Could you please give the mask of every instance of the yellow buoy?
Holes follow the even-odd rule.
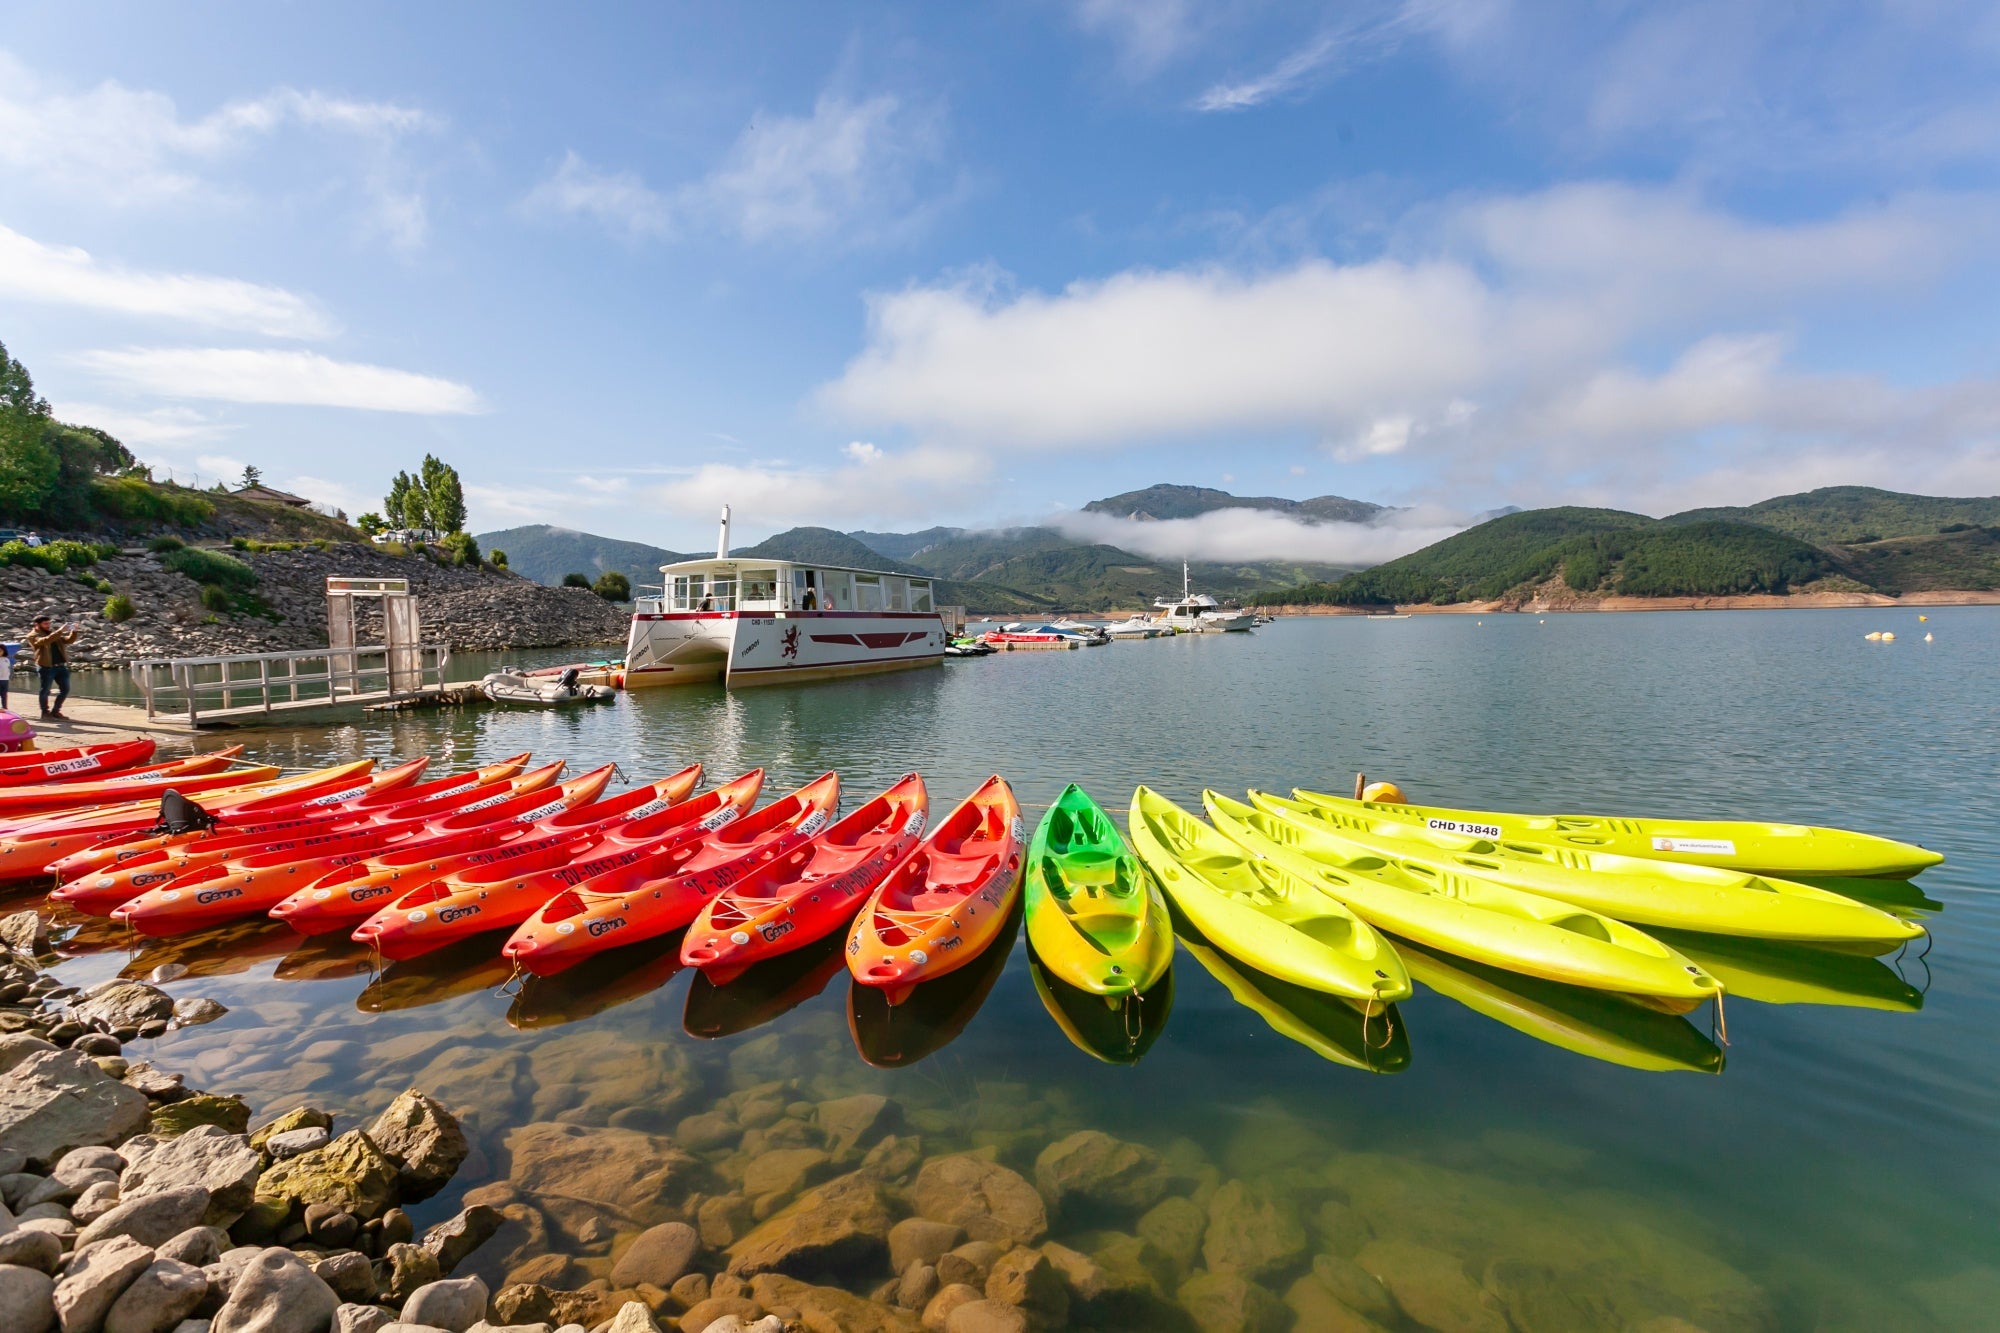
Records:
[[[1864,637],[1867,641],[1880,641],[1884,636],[1881,631],[1867,633]]]
[[[1918,618],[1920,622],[1926,622],[1929,616],[1920,614]]]
[[[1884,641],[1893,641],[1896,637],[1893,632],[1883,632],[1880,638]]]
[[[1407,798],[1401,788],[1393,782],[1379,781],[1366,784],[1360,799],[1364,802],[1384,802],[1400,804],[1407,804]]]

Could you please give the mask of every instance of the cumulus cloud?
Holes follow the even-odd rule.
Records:
[[[244,403],[327,406],[428,415],[475,414],[486,409],[478,394],[469,387],[446,379],[369,364],[338,361],[313,352],[222,348],[127,348],[84,352],[73,358],[81,366],[126,391],[163,397]]]
[[[663,190],[650,185],[635,171],[597,168],[573,150],[522,202],[531,216],[583,218],[632,239],[668,237],[696,229],[720,231],[750,242],[810,239],[836,235],[855,242],[901,234],[923,222],[931,209],[920,190],[920,177],[941,151],[941,117],[935,108],[908,105],[888,94],[853,100],[829,93],[821,96],[808,116],[759,114],[737,139],[721,163],[701,179]]]
[[[147,272],[101,262],[80,248],[45,245],[0,224],[0,296],[281,337],[306,338],[326,336],[336,331],[332,320],[310,300],[280,288],[209,275]]]
[[[422,242],[424,227],[421,196],[396,147],[411,135],[438,130],[442,122],[422,109],[392,102],[360,100],[286,86],[230,102],[202,116],[187,119],[168,95],[107,80],[88,90],[72,91],[47,82],[10,53],[0,52],[0,168],[45,190],[85,199],[93,206],[119,209],[232,200],[240,192],[220,171],[228,162],[290,130],[330,138],[360,152],[357,188],[364,202],[364,226],[403,247]]]
[[[1057,516],[1049,524],[1076,540],[1107,544],[1158,559],[1228,561],[1287,559],[1360,566],[1380,563],[1449,537],[1469,525],[1470,517],[1434,510],[1389,511],[1372,523],[1307,523],[1279,512],[1239,508],[1212,511],[1186,519],[1139,520],[1092,512],[1077,511]]]

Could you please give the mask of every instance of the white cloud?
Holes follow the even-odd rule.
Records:
[[[1195,100],[1194,109],[1206,112],[1245,110],[1297,89],[1311,77],[1319,73],[1333,60],[1342,45],[1338,37],[1328,34],[1287,55],[1268,71],[1246,81],[1213,85]]]
[[[1279,512],[1241,508],[1212,511],[1187,519],[1139,520],[1079,510],[1053,519],[1050,524],[1074,539],[1111,545],[1155,558],[1226,561],[1286,559],[1355,565],[1379,563],[1436,542],[1469,526],[1465,516],[1432,511],[1390,511],[1373,523],[1306,523]]]
[[[842,453],[855,463],[870,464],[884,460],[885,454],[879,447],[870,442],[854,441],[843,447]]]
[[[59,420],[98,428],[109,433],[129,446],[174,448],[213,439],[228,428],[211,416],[191,408],[173,407],[139,410],[66,399],[54,405],[54,414]]]
[[[1198,29],[1193,5],[1187,0],[1081,0],[1075,7],[1076,22],[1085,30],[1109,38],[1115,48],[1119,65],[1128,77],[1144,78],[1181,57],[1195,40]]]
[[[337,361],[313,352],[222,348],[129,348],[84,352],[74,358],[80,365],[127,391],[173,398],[249,403],[342,407],[429,415],[472,414],[486,410],[478,394],[470,387],[445,379],[374,365]]]
[[[279,87],[259,96],[230,102],[198,118],[186,119],[168,95],[107,80],[81,93],[59,88],[44,80],[12,55],[0,50],[0,168],[47,191],[82,198],[95,207],[118,209],[234,200],[244,192],[226,177],[232,161],[294,129],[329,137],[360,154],[357,189],[365,204],[365,226],[402,247],[421,243],[424,227],[419,195],[396,148],[411,135],[440,129],[440,120],[426,111],[397,103],[348,99],[312,90]]]
[[[311,301],[283,289],[209,275],[148,272],[102,263],[82,249],[47,245],[0,225],[0,296],[281,337],[305,338],[324,337],[336,331],[332,320]]]
[[[825,93],[807,117],[760,113],[736,140],[721,164],[701,179],[666,190],[655,189],[633,170],[608,171],[594,166],[573,150],[521,203],[529,215],[584,218],[633,239],[669,237],[694,229],[721,231],[754,243],[838,236],[851,242],[891,238],[922,225],[939,204],[922,196],[918,177],[939,157],[942,141],[941,113],[930,107],[912,107],[887,94],[856,101]]]
[[[804,467],[781,461],[745,464],[707,463],[655,491],[656,498],[670,511],[693,518],[711,518],[724,503],[733,507],[739,520],[760,526],[843,525],[932,518],[941,506],[961,499],[967,488],[988,479],[992,468],[986,456],[968,451],[922,448],[891,456],[880,454],[831,468]]]

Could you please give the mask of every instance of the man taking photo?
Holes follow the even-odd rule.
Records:
[[[63,719],[62,706],[70,693],[70,670],[68,665],[67,648],[78,638],[78,630],[73,622],[60,627],[52,626],[51,617],[44,614],[35,618],[33,629],[26,639],[27,646],[34,652],[40,683],[41,718]],[[57,691],[54,706],[50,705],[50,692],[53,685]]]

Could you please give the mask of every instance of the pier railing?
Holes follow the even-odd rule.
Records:
[[[375,645],[272,653],[134,660],[129,668],[151,719],[164,714],[184,714],[190,725],[247,719],[284,712],[357,705],[413,697],[440,689],[450,664],[450,648],[443,642],[390,647]]]

